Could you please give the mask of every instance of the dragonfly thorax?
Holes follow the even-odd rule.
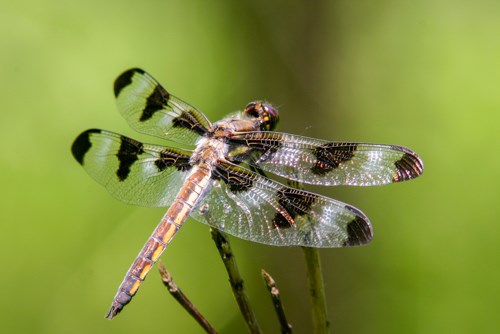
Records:
[[[225,156],[227,155],[228,148],[226,144],[221,140],[217,138],[211,137],[202,137],[197,143],[196,149],[194,151],[190,159],[190,163],[194,165],[195,164],[202,166],[206,168],[213,168],[219,161],[226,160]]]
[[[235,115],[223,119],[214,123],[208,131],[207,136],[222,139],[231,137],[232,134],[238,132],[261,131],[271,131],[275,129],[279,119],[278,112],[272,105],[259,102],[250,102],[243,111]]]

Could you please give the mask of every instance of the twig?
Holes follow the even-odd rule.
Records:
[[[306,265],[309,288],[309,293],[311,297],[312,305],[312,316],[314,332],[316,334],[325,334],[329,332],[330,323],[328,319],[325,292],[319,252],[318,248],[302,247],[304,253]],[[292,187],[299,189],[304,190],[303,184],[296,181],[288,181],[288,184]]]
[[[283,306],[281,300],[280,294],[275,282],[273,278],[265,270],[261,270],[261,274],[265,282],[271,297],[281,328],[281,334],[292,334],[292,325],[287,321]]]
[[[198,310],[193,304],[176,285],[171,275],[167,270],[161,261],[160,261],[158,266],[161,277],[164,284],[168,289],[169,292],[200,325],[208,333],[213,334],[217,334],[216,331]]]
[[[320,260],[318,248],[302,247],[305,257],[309,287],[309,292],[312,302],[312,313],[314,333],[317,334],[325,334],[329,332],[330,323],[329,323],[327,315],[327,310],[324,286]]]
[[[250,333],[255,334],[261,334],[262,332],[256,318],[245,290],[243,281],[238,270],[235,259],[228,240],[223,233],[214,228],[210,228],[211,234],[228,273],[230,283],[235,297],[241,312],[244,318]]]

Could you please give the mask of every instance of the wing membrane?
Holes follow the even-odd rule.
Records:
[[[131,204],[150,207],[160,207],[169,206],[177,193],[171,189],[179,189],[182,185],[190,168],[189,159],[190,155],[188,151],[141,143],[130,138],[103,130],[93,129],[84,132],[77,137],[72,147],[72,152],[75,158],[96,181],[101,184],[116,198],[126,203]]]
[[[243,239],[275,246],[341,247],[366,244],[372,239],[372,229],[368,218],[358,209],[338,201],[319,195],[285,186],[279,183],[263,177],[244,168],[224,161],[214,172],[214,176],[217,180],[211,190],[198,207],[193,210],[192,215],[195,219]]]
[[[403,181],[418,177],[423,171],[423,162],[416,153],[407,148],[399,146],[379,144],[330,142],[322,140],[284,133],[255,131],[257,132],[238,133],[232,136],[230,140],[232,146],[230,157],[237,161],[244,161],[265,171],[273,173],[292,180],[310,184],[331,186],[336,185],[371,186]]]
[[[198,137],[206,132],[210,124],[209,120],[199,111],[194,107],[178,98],[172,95],[156,81],[153,77],[143,70],[135,68],[125,72],[117,78],[114,84],[114,91],[118,109],[122,115],[133,129],[139,132],[167,139],[173,141],[185,144],[193,145]]]

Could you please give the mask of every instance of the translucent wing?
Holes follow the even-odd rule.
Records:
[[[169,206],[177,192],[171,189],[180,189],[191,166],[189,162],[190,152],[182,150],[145,144],[124,136],[103,130],[92,129],[84,132],[77,137],[72,146],[72,152],[75,158],[94,179],[101,184],[116,198],[126,203],[150,207],[160,207]]]
[[[333,142],[284,133],[255,131],[255,132],[235,133],[230,139],[231,146],[229,157],[237,161],[243,161],[267,171],[292,180],[310,184],[331,186],[332,185],[343,185],[366,186],[379,185],[412,179],[422,174],[423,170],[423,162],[416,153],[407,148],[399,146],[379,144]]]
[[[348,246],[361,245],[369,242],[372,237],[372,227],[367,217],[358,209],[338,201],[312,193],[288,187],[228,162],[222,162],[214,172],[215,183],[213,187],[200,204],[191,214],[195,219],[243,239],[275,246],[343,247]]]
[[[115,80],[114,87],[114,92],[118,109],[122,115],[133,129],[139,132],[167,139],[173,141],[186,144],[193,145],[198,137],[206,133],[210,123],[203,113],[187,103],[172,95],[156,81],[153,77],[143,70],[135,68],[127,71],[122,74]]]

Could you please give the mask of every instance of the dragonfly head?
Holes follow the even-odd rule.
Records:
[[[275,129],[279,120],[279,115],[277,109],[270,104],[257,101],[255,102],[251,102],[244,108],[243,114],[248,117],[257,119],[260,123],[260,130],[265,131],[271,131]]]

